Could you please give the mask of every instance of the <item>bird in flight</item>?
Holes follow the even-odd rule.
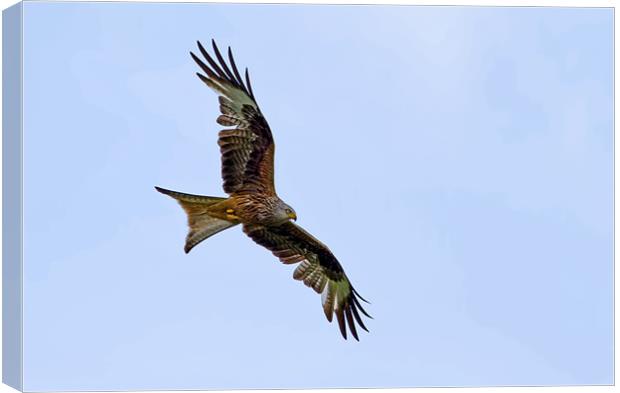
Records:
[[[155,187],[157,191],[176,199],[187,214],[189,230],[184,249],[186,253],[205,239],[228,228],[241,224],[245,234],[258,244],[268,249],[285,264],[299,264],[294,271],[293,278],[301,281],[321,295],[324,313],[330,323],[335,313],[342,336],[347,339],[347,325],[354,339],[359,341],[356,324],[368,332],[359,313],[372,318],[362,307],[360,300],[365,301],[352,286],[341,265],[328,247],[292,221],[297,219],[294,209],[279,198],[274,186],[274,140],[269,126],[254,97],[247,68],[245,70],[245,80],[241,77],[229,46],[227,63],[213,40],[214,59],[198,41],[198,48],[204,60],[190,51],[191,56],[204,73],[196,72],[199,79],[218,94],[221,114],[217,119],[217,123],[228,128],[219,132],[218,144],[221,153],[223,189],[230,196],[226,198],[188,194]]]

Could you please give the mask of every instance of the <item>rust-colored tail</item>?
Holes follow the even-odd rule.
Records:
[[[187,253],[195,246],[204,240],[211,236],[237,224],[231,222],[210,216],[207,212],[207,207],[225,200],[227,198],[196,195],[182,193],[165,189],[159,187],[155,187],[156,190],[177,200],[188,216],[188,221],[189,231],[186,238],[185,251]]]

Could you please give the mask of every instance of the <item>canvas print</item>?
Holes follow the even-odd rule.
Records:
[[[611,385],[613,378],[613,10],[609,8],[371,6],[269,4],[24,2],[3,11],[3,382],[22,391],[429,387],[452,386]]]

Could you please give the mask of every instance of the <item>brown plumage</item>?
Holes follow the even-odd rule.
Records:
[[[202,241],[219,232],[241,223],[244,231],[256,243],[268,249],[285,264],[299,263],[292,276],[321,294],[324,313],[331,323],[335,313],[342,337],[347,338],[347,326],[355,339],[359,341],[356,324],[367,331],[360,314],[370,317],[360,304],[360,300],[365,301],[352,286],[342,267],[329,248],[303,229],[291,221],[297,219],[295,211],[277,196],[274,183],[274,157],[275,147],[271,131],[254,97],[247,68],[243,79],[237,68],[230,48],[228,48],[228,65],[214,41],[212,41],[215,60],[198,41],[198,48],[204,60],[190,52],[191,56],[205,74],[197,73],[199,79],[219,94],[220,114],[216,123],[229,128],[220,131],[218,142],[221,151],[223,187],[229,198],[221,198],[187,194],[156,187],[158,191],[176,199],[187,213],[189,230],[185,246],[186,253]]]

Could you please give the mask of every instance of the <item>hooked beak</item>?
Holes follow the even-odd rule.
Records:
[[[292,212],[288,214],[288,217],[293,220],[296,221],[297,219],[296,213],[294,212]]]

